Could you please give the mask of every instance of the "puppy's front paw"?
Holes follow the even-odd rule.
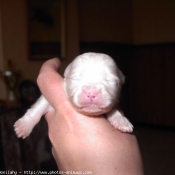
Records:
[[[30,121],[25,118],[21,118],[15,122],[14,127],[15,132],[18,138],[22,137],[24,140],[28,135],[29,137],[29,135],[31,132],[33,128],[33,127],[30,123]]]
[[[123,132],[132,132],[133,130],[133,126],[126,117],[122,117],[117,120],[113,120],[111,123],[114,127],[122,131]]]
[[[107,119],[111,124],[111,125],[117,129],[118,129],[123,132],[132,132],[134,127],[133,126],[127,118],[122,115],[119,111],[113,111],[107,115]]]

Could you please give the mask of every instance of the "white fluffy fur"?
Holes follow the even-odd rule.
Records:
[[[69,64],[64,73],[64,89],[67,97],[74,107],[78,111],[86,115],[93,115],[106,114],[108,121],[116,128],[124,132],[132,132],[133,128],[132,124],[117,110],[116,105],[118,102],[121,87],[124,82],[124,76],[115,63],[112,58],[105,54],[95,53],[85,53],[75,58],[72,63]],[[42,115],[44,115],[49,110],[54,110],[51,106],[42,95],[33,106],[28,110],[26,114],[15,123],[15,131],[18,137],[26,138],[31,132],[33,128],[39,121]]]

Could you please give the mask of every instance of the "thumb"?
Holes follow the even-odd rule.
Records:
[[[50,121],[53,119],[55,112],[54,110],[51,110],[47,112],[45,116],[45,118],[49,126]]]

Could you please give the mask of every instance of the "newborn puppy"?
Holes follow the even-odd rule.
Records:
[[[124,76],[115,63],[111,57],[105,54],[95,53],[85,53],[75,58],[70,64],[69,64],[64,73],[64,80],[63,87],[67,97],[70,102],[78,112],[82,113],[86,115],[93,116],[102,114],[106,114],[106,119],[110,122],[112,126],[124,132],[133,132],[133,125],[121,114],[117,108],[121,87],[124,82]],[[41,96],[33,106],[27,111],[25,115],[16,122],[14,126],[17,136],[25,138],[29,135],[35,125],[39,122],[40,118],[50,110],[54,110],[44,97],[45,96]]]

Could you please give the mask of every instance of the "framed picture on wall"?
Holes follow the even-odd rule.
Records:
[[[54,57],[58,57],[62,59],[65,58],[65,1],[63,0],[27,0],[28,22],[28,27],[29,55],[29,59],[32,60],[45,60]]]

